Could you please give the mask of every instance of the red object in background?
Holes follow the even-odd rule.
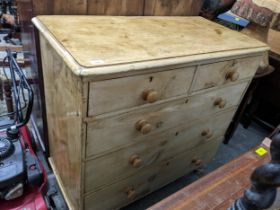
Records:
[[[42,164],[39,159],[40,166],[43,171],[43,182],[41,186],[39,187],[27,187],[21,197],[11,200],[7,201],[3,200],[0,200],[0,210],[48,210],[47,206],[44,199],[42,192],[43,191],[47,181],[47,174]],[[27,126],[25,125],[19,129],[21,141],[22,145],[26,145],[30,149],[30,153],[35,156],[37,156],[36,155],[32,148],[31,139],[29,131]]]
[[[0,209],[3,210],[47,210],[47,207],[44,199],[41,192],[36,189],[37,190],[28,190],[24,192],[23,196],[20,197],[9,201],[0,201]]]

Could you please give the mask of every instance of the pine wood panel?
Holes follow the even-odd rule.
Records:
[[[169,0],[86,0],[76,0],[71,2],[64,0],[33,0],[33,6],[34,16],[46,14],[51,15],[56,14],[75,15],[73,14],[94,15],[159,15],[188,15],[198,15],[200,11],[202,4],[202,0],[181,0],[177,1]]]
[[[69,1],[65,0],[34,0],[32,1],[33,9],[33,17],[40,15],[86,15],[88,11],[88,0],[73,0]]]
[[[240,99],[248,84],[247,81],[233,87],[231,86],[221,89],[191,97],[186,97],[159,104],[156,106],[150,106],[139,109],[127,111],[127,110],[123,113],[117,113],[114,115],[106,117],[100,116],[101,117],[88,118],[87,139],[86,155],[88,157],[109,151],[113,148],[118,148],[125,145],[137,142],[140,137],[141,139],[144,135],[135,129],[135,124],[140,120],[146,120],[152,127],[152,131],[148,135],[166,130],[166,129],[185,124],[201,117],[198,113],[209,115],[223,110],[238,105]],[[226,102],[226,106],[223,108],[219,108],[213,105],[217,98],[223,98]]]
[[[88,9],[87,14],[94,15],[122,15],[127,16],[131,15],[135,16],[139,15],[143,15],[144,0],[102,0],[104,1],[96,0],[88,0]]]
[[[86,0],[70,0],[72,1],[66,0],[61,0],[57,1],[56,0],[52,1],[49,1],[49,8],[50,8],[53,15],[69,15],[67,14],[75,15],[80,15],[87,14],[87,7],[88,1]]]
[[[242,80],[242,79],[251,78],[255,73],[258,67],[262,57],[251,57],[249,58],[237,59],[235,60],[220,62],[212,64],[202,65],[198,66],[196,77],[194,80],[194,84],[192,88],[193,91],[197,91],[199,90],[206,89]],[[234,73],[238,75],[235,81],[230,78],[227,79],[227,74]]]
[[[78,209],[80,205],[81,190],[81,153],[83,145],[82,141],[83,137],[82,131],[84,128],[82,121],[82,108],[83,104],[82,97],[82,84],[79,78],[75,77],[59,56],[41,35],[40,41],[42,52],[42,62],[44,69],[44,79],[48,127],[48,131],[50,151],[50,155],[55,165],[59,170],[59,174],[64,185],[65,189],[75,208]]]
[[[145,8],[144,15],[154,15],[163,16],[170,15],[183,16],[198,15],[202,6],[203,2],[203,0],[175,0],[177,1],[171,0],[145,0]]]
[[[75,0],[70,2],[66,0],[33,0],[33,8],[34,16],[41,15],[100,15],[125,15],[123,16],[130,15],[143,15],[144,11],[144,0]]]
[[[88,112],[89,116],[92,116],[122,109],[141,105],[145,104],[149,104],[149,102],[143,99],[143,91],[156,91],[157,95],[157,101],[176,96],[186,94],[188,91],[191,85],[194,73],[195,67],[190,67],[188,68],[176,69],[174,70],[142,75],[131,77],[126,77],[110,80],[94,82],[90,84],[89,101],[89,110]]]
[[[217,151],[218,147],[221,142],[222,138],[218,138],[211,142],[207,142],[198,147],[196,151],[192,150],[188,150],[182,153],[171,159],[165,160],[158,164],[143,170],[136,175],[128,178],[122,181],[116,183],[108,187],[105,187],[96,192],[86,195],[84,201],[86,210],[97,209],[109,210],[110,209],[117,209],[128,204],[161,187],[187,173],[197,168],[197,167],[190,162],[194,157],[198,157],[206,164],[212,159],[213,155]],[[127,189],[133,189],[135,192],[135,198],[128,198]]]
[[[169,159],[184,151],[185,150],[193,148],[208,141],[211,141],[223,135],[235,111],[235,108],[225,112],[219,113],[215,116],[215,119],[205,115],[204,118],[191,123],[191,125],[185,125],[168,130],[145,138],[135,144],[130,145],[119,150],[94,159],[86,162],[85,171],[85,191],[88,192],[98,189],[98,187],[111,184],[134,174],[138,173],[146,167],[156,164],[165,159]],[[132,155],[138,155],[142,162],[139,168],[133,166],[129,162],[129,160]],[[204,130],[208,130],[211,132],[211,136],[207,137],[201,135]]]
[[[235,53],[241,54],[249,52],[245,50],[253,49],[256,53],[258,47],[261,52],[268,48],[265,44],[202,18],[202,17],[130,17],[86,16],[40,16],[33,20],[33,21],[38,28],[43,31],[47,38],[57,50],[63,51],[64,59],[75,64],[75,73],[79,75],[90,75],[114,73],[126,71],[136,70],[140,68],[145,69],[151,65],[158,66],[165,66],[170,65],[179,59],[183,59],[179,62],[192,62],[198,59],[203,60],[215,57],[215,54],[220,52],[219,56],[225,57],[225,51],[230,51],[232,55]],[[187,61],[189,56],[193,56],[191,61]],[[85,39],[89,34],[91,38]],[[205,58],[201,58],[202,54]]]
[[[157,189],[161,186],[163,186],[170,182],[175,180],[187,174],[187,173],[196,169],[202,168],[212,161],[212,160],[224,138],[223,136],[214,138],[210,141],[206,141],[202,144],[197,147],[197,151],[191,150],[187,150],[175,156],[171,159],[166,160],[161,163],[161,165],[165,165],[159,172],[159,178],[154,180],[152,184],[152,189]],[[200,160],[202,165],[195,165],[193,160]]]
[[[38,15],[48,15],[52,14],[48,5],[48,3],[51,1],[49,0],[32,0],[33,9],[32,13],[33,11],[33,17],[37,16]]]

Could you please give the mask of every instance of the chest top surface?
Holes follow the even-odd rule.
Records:
[[[42,34],[58,52],[70,66],[74,73],[81,75],[86,75],[103,74],[121,71],[130,71],[140,68],[149,67],[148,63],[151,62],[155,66],[160,65],[164,59],[171,63],[177,59],[183,61],[191,58],[199,60],[205,57],[210,57],[221,56],[222,53],[232,51],[241,54],[249,51],[263,51],[267,50],[267,46],[263,43],[214,23],[207,20],[201,17],[152,17],[95,16],[39,16],[33,19],[33,22]]]

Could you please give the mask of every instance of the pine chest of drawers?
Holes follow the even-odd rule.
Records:
[[[243,95],[258,67],[261,57],[268,50],[267,45],[199,17],[119,17],[85,16],[39,16],[32,21],[39,30],[47,113],[48,128],[51,162],[70,205],[74,209],[98,210],[119,208],[157,189],[208,162],[215,153]]]

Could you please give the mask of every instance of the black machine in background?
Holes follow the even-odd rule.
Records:
[[[25,51],[17,53],[8,50],[7,55],[3,62],[3,69],[4,75],[0,76],[0,115],[0,209],[10,209],[10,204],[14,207],[21,209],[34,205],[36,210],[48,209],[53,210],[59,209],[64,210],[68,209],[67,205],[59,188],[55,177],[47,162],[46,142],[41,136],[48,132],[43,132],[41,118],[41,100],[38,91],[38,80],[34,72],[34,66],[29,64],[30,60],[32,64],[34,60],[26,55],[34,56],[32,52],[28,48],[24,47]],[[10,24],[3,18],[1,18],[0,25],[0,34],[2,34],[2,40],[0,42],[12,45],[22,45],[22,36],[29,35],[26,33],[21,33],[20,20],[18,13],[18,4],[20,3],[13,0],[8,1],[0,0],[0,13],[14,16],[15,24]],[[17,57],[21,58],[23,52],[26,63],[17,64]],[[33,200],[27,200],[32,196],[43,197],[40,202]],[[1,113],[5,103],[6,101],[6,113]],[[32,15],[27,9],[24,13]],[[21,16],[21,24],[25,17]]]
[[[20,129],[26,125],[30,118],[33,102],[33,92],[22,70],[18,65],[15,58],[16,54],[8,50],[3,63],[8,62],[9,68],[3,68],[6,82],[10,82],[12,87],[12,93],[15,111],[11,112],[6,112],[0,115],[1,120],[0,143],[0,199],[9,200],[16,198],[23,195],[25,186],[28,185],[40,186],[42,183],[42,170],[37,158],[31,151],[32,149],[27,143],[21,140]]]

